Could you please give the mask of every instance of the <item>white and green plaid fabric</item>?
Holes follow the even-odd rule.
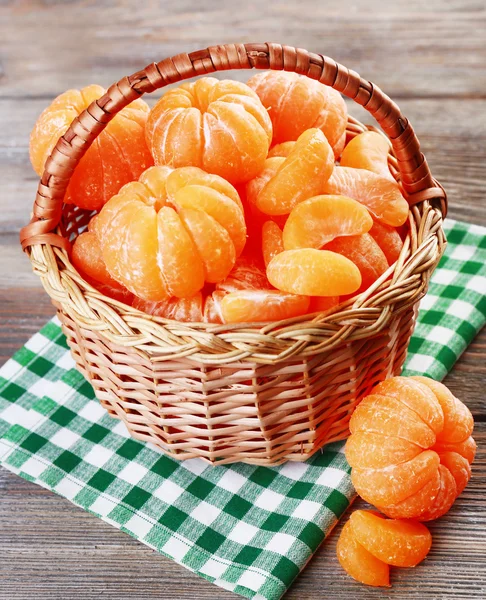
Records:
[[[163,455],[150,445],[131,439],[122,423],[109,417],[96,400],[91,387],[76,370],[57,320],[53,319],[0,369],[0,464],[23,477],[59,494],[217,585],[250,598],[276,600],[282,596],[348,506],[354,495],[341,443],[330,445],[305,463],[289,463],[273,469],[242,464],[210,467],[198,459],[178,462]],[[415,334],[410,346],[406,370],[408,374],[423,373],[438,379],[444,376],[486,320],[486,229],[448,220],[446,224],[449,243],[447,251],[433,277],[429,293],[423,301]]]

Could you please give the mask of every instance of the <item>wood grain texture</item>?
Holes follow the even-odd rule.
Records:
[[[486,225],[486,42],[486,6],[479,0],[397,0],[386,4],[380,0],[342,0],[336,3],[305,0],[265,3],[249,0],[236,6],[232,0],[201,2],[194,0],[146,0],[143,4],[116,0],[0,0],[0,239],[0,365],[55,312],[18,245],[18,229],[27,221],[38,182],[28,162],[28,134],[38,114],[53,97],[65,89],[97,82],[105,86],[148,63],[182,51],[190,51],[216,43],[240,41],[278,41],[326,53],[379,85],[397,101],[414,125],[434,175],[445,185],[450,198],[450,216]],[[54,494],[0,470],[0,600],[54,599],[192,600],[237,598],[192,574]],[[449,514],[430,526],[435,540],[429,558],[416,569],[394,569],[391,590],[373,590],[352,582],[337,565],[334,549],[341,525],[332,533],[285,597],[298,600],[391,598],[395,600],[482,599],[486,598],[486,408],[483,397],[486,378],[486,331],[481,332],[446,379],[453,392],[467,402],[475,416],[479,449],[471,483]],[[350,105],[354,117],[370,122],[361,108]],[[249,74],[239,71],[230,75],[244,80]],[[353,508],[363,508],[361,500]]]

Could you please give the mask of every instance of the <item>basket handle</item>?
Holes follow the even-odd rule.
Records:
[[[66,132],[59,140],[45,164],[44,171],[38,186],[31,222],[20,230],[20,240],[24,250],[36,244],[48,244],[68,250],[69,242],[54,231],[61,219],[64,196],[71,176],[76,166],[93,141],[115,115],[135,99],[169,84],[196,76],[223,70],[255,68],[292,71],[309,77],[332,87],[364,107],[378,122],[391,141],[397,160],[403,190],[411,206],[426,200],[438,200],[444,217],[447,210],[446,192],[432,176],[411,124],[402,114],[399,108],[381,89],[330,58],[298,48],[272,43],[250,43],[246,44],[226,44],[168,58],[158,63],[154,63],[111,86],[103,96],[94,102],[74,120]]]

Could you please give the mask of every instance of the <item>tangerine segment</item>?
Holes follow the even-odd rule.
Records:
[[[245,245],[247,231],[243,213],[235,202],[221,193],[206,186],[191,184],[179,190],[175,195],[173,201],[176,206],[180,208],[184,208],[197,209],[214,218],[228,233],[233,243],[237,258],[241,253]]]
[[[381,468],[402,463],[411,459],[418,455],[423,450],[418,446],[402,438],[365,431],[359,431],[352,434],[348,439],[346,443],[345,450],[346,459],[351,467],[366,468]]]
[[[426,510],[430,510],[434,503],[441,486],[440,470],[438,468],[433,475],[421,489],[401,502],[384,507],[378,506],[379,510],[387,516],[394,519],[418,519]]]
[[[319,296],[314,296],[310,298],[309,313],[320,312],[325,312],[339,305],[340,301],[339,296],[331,296],[327,297]]]
[[[391,173],[388,166],[388,156],[391,146],[389,141],[382,134],[372,131],[366,131],[353,138],[346,146],[341,156],[340,162],[341,166],[363,169],[368,170],[393,180]]]
[[[205,300],[204,305],[203,321],[208,323],[223,324],[223,318],[221,306],[221,301],[227,293],[223,291],[215,290],[212,294],[208,295]]]
[[[444,427],[437,437],[437,441],[445,441],[451,443],[462,442],[466,440],[472,433],[474,425],[474,420],[467,406],[454,396],[446,386],[441,383],[427,377],[415,376],[411,378],[418,381],[429,388],[433,392],[441,406],[444,414]]]
[[[252,260],[246,257],[240,257],[236,262],[233,268],[226,279],[216,284],[215,288],[220,291],[229,292],[254,289],[256,290],[269,289],[270,285],[264,270]]]
[[[362,279],[362,283],[357,293],[365,290],[381,276],[388,269],[388,264],[383,253],[372,237],[368,233],[360,235],[336,238],[325,246],[325,249],[335,252],[344,256],[353,262],[359,269]]]
[[[270,177],[256,196],[255,203],[258,209],[267,215],[281,215],[288,214],[294,206],[306,199],[319,193],[323,185],[330,177],[334,167],[334,162],[331,148],[322,132],[317,129],[310,129],[301,134],[288,156],[283,159],[271,158],[272,165],[279,165],[274,175]],[[247,188],[247,193],[251,192],[251,188]]]
[[[323,185],[321,193],[328,194],[338,194],[351,197],[365,205],[378,221],[396,227],[404,224],[408,217],[409,207],[407,202],[403,197],[397,183],[375,173],[366,170],[340,166],[335,168],[331,176]]]
[[[164,94],[151,111],[147,122],[146,135],[148,144],[152,151],[156,164],[166,164],[177,167],[196,166],[223,177],[232,183],[240,183],[250,180],[260,172],[266,158],[272,135],[272,126],[268,114],[255,92],[243,83],[227,80],[220,81],[209,77],[182,85]]]
[[[72,249],[71,260],[76,269],[97,282],[121,291],[125,290],[109,273],[103,260],[100,245],[96,235],[92,232],[86,231],[79,235],[75,240]]]
[[[154,162],[145,142],[144,129],[149,109],[147,104],[141,100],[136,100],[117,114],[106,126],[80,160],[73,173],[66,192],[65,201],[89,210],[100,209],[125,184],[136,178]],[[106,91],[100,86],[92,85],[80,90],[69,90],[56,98],[53,102],[39,117],[32,131],[30,141],[30,158],[35,171],[41,176],[46,161],[58,140],[66,131],[73,120],[94,101],[100,98]]]
[[[389,565],[401,567],[413,567],[420,563],[427,555],[432,545],[432,537],[429,530],[421,523],[415,521],[387,519],[365,510],[357,510],[352,513],[349,521],[356,540],[369,552],[378,559]]]
[[[300,296],[272,290],[243,290],[229,293],[222,299],[221,305],[223,320],[226,323],[279,321],[305,314],[309,307],[309,298],[305,296]]]
[[[306,130],[310,128],[320,128],[333,148],[337,144],[345,131],[347,123],[347,107],[338,91],[321,83],[295,73],[280,71],[269,71],[254,75],[248,82],[249,86],[255,90],[269,114],[273,125],[273,143],[279,143],[296,139]]]
[[[206,186],[218,192],[224,196],[234,201],[243,213],[244,208],[239,195],[234,186],[220,176],[206,172],[198,167],[181,167],[170,172],[167,177],[166,185],[168,198],[174,199],[177,193],[183,188],[190,185],[201,186]]]
[[[346,132],[343,132],[343,133],[333,148],[334,155],[336,160],[339,160],[346,145]]]
[[[204,286],[205,274],[203,263],[193,240],[176,212],[173,208],[167,206],[161,208],[157,215],[158,237],[158,249],[157,258],[168,292],[173,296],[180,298],[193,296]]]
[[[439,465],[440,485],[439,491],[431,508],[424,511],[419,518],[420,521],[428,521],[436,519],[442,516],[448,512],[452,506],[457,496],[457,486],[454,478],[450,472],[443,464]]]
[[[457,495],[461,494],[471,477],[471,467],[466,458],[455,452],[443,452],[439,454],[441,463],[450,471],[456,483],[457,491]]]
[[[397,261],[403,246],[403,242],[397,230],[393,227],[386,225],[375,220],[372,227],[369,231],[369,233],[377,243],[379,245],[385,256],[389,265],[393,264]]]
[[[389,587],[389,566],[385,563],[374,556],[363,547],[356,538],[349,519],[344,526],[340,535],[337,545],[337,557],[342,567],[346,573],[356,580],[367,585],[378,587]]]
[[[273,258],[267,266],[267,278],[275,288],[290,293],[309,296],[333,296],[353,293],[358,289],[361,283],[361,276],[357,267],[348,259],[338,254],[323,250],[309,249],[285,250]]]
[[[280,157],[287,157],[295,146],[295,141],[286,141],[288,142],[283,142],[279,144],[274,145],[269,151],[267,158]]]
[[[426,450],[410,460],[397,465],[393,465],[380,469],[372,469],[352,468],[351,481],[359,495],[365,500],[377,506],[385,506],[401,502],[421,489],[433,476],[439,465],[439,455],[435,451]]]
[[[342,236],[354,236],[365,233],[371,228],[373,221],[368,211],[362,204],[344,196],[320,195],[308,199],[295,206],[288,218],[283,231],[283,242],[286,250],[301,248],[321,248],[336,238]]]
[[[181,208],[179,211],[180,218],[191,235],[204,266],[205,276],[205,280],[210,283],[215,283],[223,280],[227,277],[234,265],[236,260],[236,253],[234,245],[226,229],[221,225],[211,216],[200,210],[196,210],[191,208]]]
[[[191,297],[181,298],[172,298],[159,302],[151,302],[135,297],[132,303],[133,307],[150,315],[156,316],[183,322],[201,322],[203,319],[203,301],[201,291]]]
[[[284,251],[282,231],[276,223],[272,221],[267,221],[263,224],[262,231],[262,250],[265,266],[267,266],[276,255]]]
[[[362,400],[355,410],[350,421],[350,430],[353,435],[358,432],[377,433],[386,436],[394,436],[403,439],[424,449],[428,449],[435,443],[436,437],[432,429],[421,419],[417,413],[395,398],[376,394],[371,394]]]
[[[474,460],[477,446],[475,441],[471,435],[465,441],[452,443],[445,441],[439,441],[431,448],[440,454],[444,452],[455,452],[467,459],[470,464],[472,464]]]
[[[380,382],[373,390],[374,393],[392,397],[399,401],[417,414],[432,430],[437,436],[443,430],[444,424],[444,415],[441,407],[435,396],[428,387],[417,381],[408,377],[397,376]]]

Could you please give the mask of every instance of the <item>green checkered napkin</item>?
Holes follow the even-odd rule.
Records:
[[[217,585],[250,598],[276,600],[282,596],[348,506],[354,495],[342,443],[330,445],[305,463],[289,463],[273,468],[240,464],[212,467],[197,459],[179,462],[163,455],[150,445],[131,439],[122,423],[109,417],[96,400],[91,387],[76,370],[57,320],[53,319],[4,365],[0,372],[0,464],[23,477],[59,494]],[[429,292],[422,302],[417,328],[409,348],[406,374],[425,374],[441,380],[486,320],[486,229],[448,220],[446,227],[449,245],[439,267],[434,273]]]

